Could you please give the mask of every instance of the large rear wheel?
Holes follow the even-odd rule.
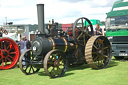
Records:
[[[102,69],[107,67],[110,62],[112,54],[111,46],[107,38],[103,36],[94,36],[90,38],[87,43],[85,49],[85,57],[86,61],[91,68],[96,69]]]

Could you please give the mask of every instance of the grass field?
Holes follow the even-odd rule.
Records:
[[[128,85],[128,61],[122,61],[124,62],[118,61],[113,58],[111,61],[111,62],[108,67],[108,68],[100,70],[94,70],[88,67],[90,66],[86,65],[83,65],[78,67],[72,68],[68,68],[68,70],[64,76],[64,77],[52,79],[48,76],[45,73],[43,69],[41,69],[38,73],[31,75],[26,75],[21,72],[20,68],[16,68],[7,70],[0,70],[0,85]]]

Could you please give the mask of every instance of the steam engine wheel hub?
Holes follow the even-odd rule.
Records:
[[[54,67],[59,67],[59,61],[57,59],[54,63]]]
[[[8,51],[3,50],[2,53],[3,56],[6,57],[7,57],[9,53],[8,52]]]

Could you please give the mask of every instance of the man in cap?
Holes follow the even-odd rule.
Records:
[[[30,41],[25,37],[27,36],[22,36],[21,39],[22,40],[18,42],[18,44],[20,47],[20,52],[21,54],[28,49],[30,49],[31,45]]]

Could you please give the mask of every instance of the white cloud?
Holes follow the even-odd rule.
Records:
[[[77,18],[82,17],[86,17],[90,19],[96,19],[105,20],[106,16],[105,12],[106,13],[109,12],[114,1],[110,0],[76,0],[42,0],[11,0],[9,3],[9,0],[0,0],[1,4],[0,2],[0,23],[1,25],[4,21],[5,23],[5,17],[7,17],[8,21],[11,21],[17,24],[37,24],[37,11],[36,4],[41,3],[45,4],[45,22],[47,23],[49,20],[54,19],[55,19],[55,21],[62,23],[73,23]]]
[[[10,0],[12,1],[8,0],[1,0],[1,6],[4,7],[10,7],[21,6],[23,4],[23,0]]]

